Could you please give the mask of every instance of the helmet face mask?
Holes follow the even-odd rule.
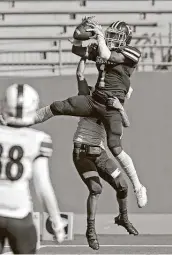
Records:
[[[120,49],[124,47],[130,43],[132,36],[132,31],[130,27],[124,22],[116,22],[114,23],[113,23],[106,29],[105,36],[106,43],[109,49],[111,50],[116,49]]]

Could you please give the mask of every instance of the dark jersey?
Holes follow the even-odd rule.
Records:
[[[124,49],[119,51],[119,53],[121,53],[125,56],[124,61],[123,63],[118,64],[112,61],[104,61],[100,56],[99,58],[98,47],[96,44],[91,44],[88,49],[88,59],[96,62],[97,70],[98,68],[99,73],[96,85],[96,90],[102,91],[105,93],[111,94],[118,97],[120,99],[124,100],[126,95],[128,92],[130,85],[130,77],[138,62],[141,55],[140,51],[134,47],[130,46],[126,46]],[[112,50],[112,54],[113,56],[113,52]]]

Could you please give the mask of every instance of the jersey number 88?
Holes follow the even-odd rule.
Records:
[[[20,179],[23,173],[24,169],[23,164],[22,166],[21,160],[23,156],[24,152],[21,146],[16,145],[11,147],[8,153],[8,159],[9,159],[5,166],[5,174],[7,179],[11,181],[16,181]],[[15,164],[17,168],[16,174],[14,176],[12,173],[12,168],[14,165]],[[0,159],[2,156],[3,152],[3,148],[1,144],[0,145]],[[2,163],[0,160],[0,178],[1,180],[2,168]]]

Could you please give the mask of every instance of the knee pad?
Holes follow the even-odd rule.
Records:
[[[51,112],[52,110],[53,115],[71,115],[72,113],[73,107],[72,109],[71,100],[69,97],[68,99],[61,101],[57,101],[53,102],[50,106]]]
[[[121,140],[120,135],[116,135],[112,133],[108,136],[107,143],[107,144],[112,153],[114,154],[115,151],[115,154],[117,149],[118,149],[117,154],[118,152],[117,156],[122,150],[119,152],[119,148],[121,148]]]
[[[53,115],[63,115],[64,102],[62,101],[57,101],[53,102],[50,106],[51,112],[52,110]]]
[[[87,186],[89,190],[91,195],[100,195],[102,192],[102,185],[101,185],[99,177],[94,177],[87,179]]]
[[[117,198],[122,199],[126,198],[128,194],[128,186],[125,180],[122,175],[121,173],[115,180],[116,185],[117,197]]]
[[[109,148],[110,149],[114,147],[120,147],[121,145],[121,134],[117,134],[112,132],[107,132],[107,144]]]

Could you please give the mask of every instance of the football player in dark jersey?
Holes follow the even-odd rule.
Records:
[[[103,124],[102,125],[101,121],[95,118],[88,118],[84,117],[79,120],[76,132],[75,132],[73,140],[74,144],[73,155],[73,161],[78,172],[82,180],[86,185],[89,191],[89,194],[87,200],[87,226],[86,237],[89,245],[92,249],[97,250],[99,249],[99,243],[96,232],[95,221],[96,216],[97,204],[99,197],[102,191],[102,186],[100,178],[101,178],[111,186],[116,192],[116,196],[119,208],[119,215],[115,219],[115,223],[122,226],[126,229],[129,234],[138,235],[138,232],[131,223],[128,218],[127,208],[128,206],[127,200],[128,196],[128,186],[123,176],[123,173],[119,169],[116,164],[108,155],[105,149],[105,145],[106,135]],[[90,95],[93,91],[94,88],[89,86],[85,77],[84,72],[86,64],[86,60],[81,58],[78,64],[77,70],[76,74],[78,83],[78,95]],[[116,107],[123,109],[123,108],[118,99],[114,99],[119,103],[115,103]],[[123,122],[128,123],[128,119]],[[122,118],[125,118],[125,115],[122,115]]]
[[[121,104],[124,104],[126,94],[128,93],[130,86],[130,78],[139,61],[141,54],[137,48],[129,46],[132,38],[132,32],[128,24],[124,22],[118,21],[110,25],[104,34],[100,25],[94,24],[90,30],[94,32],[98,44],[91,45],[87,47],[82,47],[82,41],[77,42],[77,45],[73,45],[72,52],[80,56],[96,62],[96,65],[99,72],[95,90],[92,96],[82,96],[82,95],[71,97],[62,101],[55,101],[50,105],[40,109],[37,112],[37,117],[34,123],[40,123],[45,121],[54,116],[62,115],[88,117],[95,117],[99,119],[103,122],[107,135],[107,143],[110,150],[132,182],[136,195],[138,206],[141,207],[145,206],[147,202],[146,188],[141,184],[138,177],[131,157],[123,150],[121,142],[122,128],[122,122],[121,113],[111,105],[112,98],[116,97],[120,100]]]

